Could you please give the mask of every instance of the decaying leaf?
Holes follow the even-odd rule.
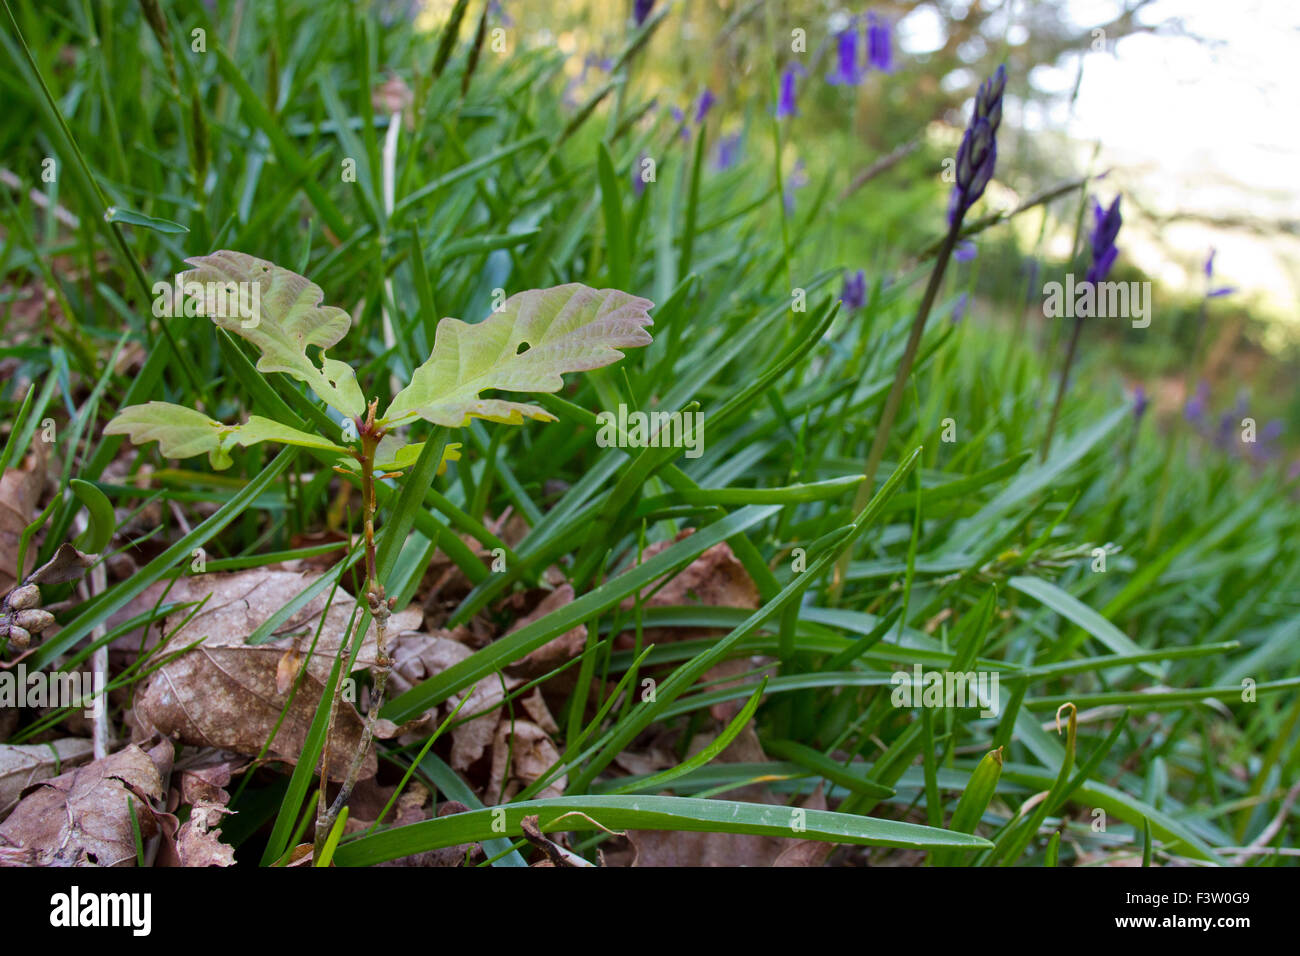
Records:
[[[454,696],[442,706],[449,715],[465,696],[470,697],[459,710],[459,719],[475,716],[455,726],[451,732],[452,739],[451,764],[456,770],[464,770],[479,760],[491,745],[496,732],[499,707],[507,692],[522,683],[521,679],[510,677],[504,679],[495,675],[478,680],[468,691]],[[394,665],[389,684],[395,694],[399,694],[470,656],[472,649],[446,636],[448,632],[439,632],[434,635],[411,633],[401,635],[395,643],[393,654]]]
[[[448,317],[438,323],[432,355],[413,374],[410,384],[399,392],[383,415],[382,424],[391,427],[419,418],[446,427],[462,427],[475,417],[510,424],[520,424],[525,417],[547,421],[554,417],[536,405],[479,397],[480,392],[490,389],[515,392],[555,392],[563,387],[562,374],[604,367],[624,357],[618,349],[648,345],[651,302],[614,289],[597,290],[574,283],[548,289],[523,291],[506,300],[501,310],[473,325]]]
[[[36,865],[55,866],[93,865],[106,866],[135,865],[137,855],[131,816],[132,807],[144,841],[159,831],[153,805],[163,795],[160,771],[151,756],[134,744],[114,754],[38,784],[0,825],[0,846],[30,852]]]
[[[77,738],[62,738],[46,744],[22,745],[0,745],[0,820],[19,802],[21,793],[32,785],[55,776],[89,759],[93,751],[91,740]]]
[[[161,814],[165,838],[156,865],[187,867],[233,866],[235,848],[221,841],[220,821],[232,811],[226,809],[231,796],[225,789],[234,774],[248,765],[247,758],[218,751],[208,751],[177,769],[173,777],[168,806],[173,810],[182,805],[190,807],[188,818],[182,825],[174,816]]]
[[[559,761],[560,753],[544,729],[529,721],[502,719],[497,727],[493,746],[491,780],[484,798],[484,803],[493,804],[507,802],[524,787],[534,782]],[[536,794],[538,798],[562,797],[568,777],[562,773]]]
[[[288,653],[304,661],[304,678],[267,752],[271,758],[294,762],[300,753],[354,606],[353,599],[340,589],[335,595],[313,650],[312,645],[328,596],[320,594],[283,625],[274,641],[254,646],[244,642],[267,618],[287,604],[312,582],[310,575],[259,569],[230,574],[212,574],[179,579],[167,599],[188,602],[209,598],[202,610],[182,626],[185,614],[179,611],[165,622],[170,647],[177,648],[202,638],[203,644],[160,667],[137,698],[134,715],[145,733],[151,729],[184,743],[252,755],[258,754],[271,736],[292,690],[292,679],[286,687],[282,662]],[[336,754],[352,754],[359,745],[363,720],[346,696],[339,709],[330,751]],[[358,654],[357,667],[368,667],[376,661],[373,625]],[[420,618],[418,609],[393,616],[389,628],[398,631]],[[347,760],[334,760],[330,768],[331,778],[342,779]],[[375,757],[369,753],[362,775],[375,773]]]
[[[643,600],[642,606],[647,608],[696,605],[714,607],[732,607],[753,610],[760,606],[760,595],[751,577],[726,543],[722,542],[709,548],[656,592]],[[644,631],[643,642],[659,645],[669,641],[715,637],[724,632],[717,629],[703,628],[649,628]],[[639,560],[643,563],[693,533],[693,529],[685,529],[671,540],[653,543],[644,550]],[[629,631],[620,636],[619,646],[630,647],[633,641]],[[635,607],[635,601],[629,597],[622,602],[621,609],[629,611]]]
[[[556,637],[506,668],[510,674],[531,679],[546,674],[580,654],[584,650],[587,638],[587,629],[584,623]],[[508,633],[512,633],[574,601],[575,593],[572,585],[566,582],[546,596],[530,613],[516,620]],[[576,679],[576,675],[568,675],[571,681]]]
[[[48,455],[47,445],[37,440],[23,467],[9,467],[0,478],[0,595],[9,591],[21,577],[17,564],[21,536],[26,527],[35,517],[36,508],[45,482],[45,462]],[[35,548],[30,546],[25,559],[29,569],[35,556]]]

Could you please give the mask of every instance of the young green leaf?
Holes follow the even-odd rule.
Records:
[[[185,458],[207,453],[212,467],[219,470],[229,467],[232,462],[228,451],[235,445],[251,446],[264,440],[346,454],[345,449],[317,436],[254,414],[245,424],[228,426],[209,418],[198,411],[170,403],[152,401],[146,404],[124,408],[105,428],[105,435],[127,434],[135,444],[158,440],[162,456],[169,458]]]
[[[201,283],[201,312],[217,325],[246,339],[263,353],[256,366],[260,372],[281,371],[306,384],[328,405],[349,416],[363,415],[366,403],[351,367],[343,362],[326,358],[324,351],[342,339],[350,327],[350,316],[342,309],[321,305],[324,295],[321,288],[299,274],[243,253],[223,250],[210,255],[185,260],[196,268],[181,274],[180,281],[187,297],[191,283]],[[320,367],[306,353],[309,345],[322,349]]]
[[[438,323],[434,348],[429,359],[415,371],[410,384],[396,395],[379,423],[388,428],[418,418],[446,427],[463,427],[473,416],[508,424],[521,424],[524,417],[547,421],[554,417],[535,405],[478,397],[486,389],[520,392],[556,392],[563,386],[562,374],[604,367],[624,357],[618,348],[645,346],[652,340],[644,327],[652,324],[648,312],[654,303],[614,289],[596,290],[574,283],[546,289],[522,292],[507,299],[502,309],[474,326],[450,317]]]

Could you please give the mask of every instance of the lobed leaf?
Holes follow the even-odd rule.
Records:
[[[648,345],[651,302],[614,289],[597,290],[573,283],[542,290],[525,291],[507,299],[502,309],[474,326],[451,317],[439,321],[432,355],[415,372],[409,385],[398,393],[380,420],[388,428],[418,417],[440,426],[462,427],[475,417],[510,424],[521,424],[524,417],[548,421],[554,417],[536,405],[478,397],[486,389],[520,392],[557,392],[563,385],[562,374],[604,367],[624,357],[618,349]]]
[[[125,434],[137,445],[156,440],[160,445],[160,453],[166,458],[187,458],[207,453],[213,469],[221,470],[231,466],[230,449],[236,445],[248,446],[267,441],[347,454],[345,449],[323,438],[254,414],[244,425],[224,425],[193,409],[171,403],[152,401],[142,405],[130,406],[120,411],[104,429],[105,435]]]
[[[348,416],[364,414],[366,401],[349,364],[325,357],[324,351],[342,339],[352,323],[346,310],[322,305],[324,291],[305,277],[269,262],[243,253],[222,250],[210,255],[185,260],[197,268],[180,274],[182,284],[199,283],[203,285],[201,312],[219,326],[247,340],[263,352],[255,367],[262,372],[280,371],[306,384],[327,404]],[[230,306],[230,283],[246,283],[243,301],[252,306],[256,286],[256,314],[248,319]],[[309,345],[322,349],[319,367],[305,352]]]

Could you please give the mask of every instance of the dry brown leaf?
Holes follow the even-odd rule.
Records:
[[[22,792],[33,785],[89,760],[93,752],[92,741],[80,738],[62,738],[46,744],[26,745],[0,745],[0,820],[19,802]]]
[[[494,675],[481,679],[467,692],[469,698],[459,712],[459,720],[477,714],[474,718],[459,724],[451,731],[452,743],[450,763],[456,770],[465,770],[480,759],[492,743],[496,731],[499,707],[506,693],[524,681],[517,678],[504,678]],[[406,633],[399,637],[393,648],[393,667],[389,684],[395,695],[403,692],[469,657],[474,651],[448,636],[451,632],[439,631],[433,635]],[[443,706],[444,715],[451,713],[467,694],[463,692],[449,699]],[[436,715],[436,709],[423,716],[427,719]]]
[[[160,828],[152,805],[162,797],[162,781],[159,770],[151,756],[132,743],[119,752],[38,784],[0,825],[0,846],[33,852],[36,865],[55,866],[94,865],[106,866],[135,865],[136,849],[131,818],[132,803],[144,841],[148,841]]]
[[[8,467],[0,478],[0,596],[8,592],[20,577],[17,566],[19,546],[22,533],[36,516],[35,512],[45,483],[45,467],[48,456],[48,447],[37,434],[32,441],[31,450],[21,467]],[[25,555],[26,570],[30,570],[36,550],[34,541]]]
[[[693,605],[715,607],[731,607],[753,610],[760,606],[760,596],[756,586],[727,543],[723,542],[709,548],[642,603],[645,608]],[[647,628],[643,634],[643,644],[653,643],[659,645],[670,641],[716,637],[726,632],[715,628]],[[694,529],[685,529],[670,541],[655,542],[644,550],[639,560],[643,563],[692,534]],[[625,632],[619,637],[619,646],[625,649],[633,646],[633,634]],[[621,608],[629,612],[635,608],[634,598],[629,597],[622,602]]]
[[[587,639],[587,629],[584,623],[560,635],[506,667],[507,673],[529,679],[544,675],[582,653]],[[507,633],[512,633],[571,603],[576,596],[571,584],[565,583],[545,597],[530,613],[516,620]],[[577,677],[566,672],[561,678],[568,678],[571,684]]]
[[[259,625],[311,583],[311,576],[261,569],[232,574],[212,574],[179,579],[167,599],[185,602],[209,598],[202,610],[186,623],[182,611],[168,618],[164,626],[173,649],[201,638],[203,644],[160,667],[136,701],[134,712],[139,732],[156,731],[183,743],[249,755],[258,754],[274,730],[289,697],[281,664],[287,652],[305,660],[305,676],[268,751],[271,758],[294,762],[301,750],[355,603],[339,589],[315,638],[327,598],[323,593],[292,617],[271,642],[256,646],[244,643]],[[364,720],[346,699],[340,706],[330,747],[332,754],[351,754],[358,748]],[[374,664],[376,647],[373,626],[357,657],[358,668]],[[331,760],[331,779],[343,778],[347,758]],[[395,614],[390,625],[395,632],[419,612]],[[373,752],[367,755],[362,776],[374,775],[376,762]]]
[[[491,779],[483,801],[488,804],[506,802],[527,785],[531,784],[559,761],[559,751],[543,729],[530,721],[518,720],[500,720],[493,744]],[[563,796],[568,776],[561,774],[535,795],[540,799]]]
[[[825,856],[819,848],[805,845],[821,841],[731,833],[660,831],[629,831],[627,835],[635,854],[630,865],[638,867],[687,866],[746,866],[750,867],[785,866],[819,866],[834,848],[834,844],[824,843]],[[715,758],[720,762],[767,762],[751,723]],[[763,785],[755,784],[727,792],[724,796],[729,800],[776,805],[784,802],[776,797]],[[825,799],[819,788],[800,804],[806,809],[826,809]],[[692,753],[707,745],[709,739],[702,735],[692,742]]]

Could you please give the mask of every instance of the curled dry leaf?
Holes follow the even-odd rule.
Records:
[[[162,797],[162,778],[154,760],[136,745],[129,745],[118,753],[42,782],[27,794],[0,827],[0,846],[29,852],[36,865],[53,866],[95,865],[106,866],[134,865],[137,856],[131,816],[133,805],[143,841],[157,834],[159,827],[153,806]]]
[[[451,765],[458,770],[465,770],[480,759],[492,744],[497,727],[499,707],[507,692],[523,682],[516,678],[502,678],[495,675],[478,680],[467,692],[469,698],[460,710],[458,719],[477,715],[454,727],[451,733],[452,738]],[[433,635],[410,633],[399,635],[392,654],[394,663],[389,682],[394,694],[399,694],[469,657],[473,652],[470,648],[446,636],[451,632],[441,631]],[[467,693],[463,692],[448,700],[443,706],[444,715],[452,712]],[[432,711],[426,718],[434,716]]]
[[[560,760],[559,751],[544,729],[529,721],[502,719],[498,725],[493,745],[491,779],[483,802],[490,804],[507,802],[524,787],[533,783]],[[561,774],[536,794],[539,799],[563,796],[568,776]]]
[[[507,667],[507,672],[513,675],[532,679],[546,674],[580,654],[584,650],[587,637],[586,625],[579,625],[553,639]],[[566,583],[550,593],[528,614],[515,621],[508,633],[512,633],[571,603],[575,597],[574,588]],[[570,683],[576,680],[576,674],[572,675],[565,673]]]
[[[730,607],[754,610],[760,606],[760,596],[756,585],[727,543],[723,542],[708,549],[642,603],[645,608],[698,605],[712,607]],[[669,641],[715,637],[724,632],[713,628],[649,628],[644,631],[643,642],[660,645]],[[641,562],[645,562],[693,533],[693,529],[685,529],[670,541],[656,542],[648,546],[641,555]],[[625,648],[632,647],[633,637],[629,631],[620,636],[619,645]],[[636,605],[632,597],[622,601],[622,610],[631,611]]]
[[[190,806],[189,819],[179,826],[170,842],[170,852],[165,860],[160,857],[160,864],[187,867],[230,866],[234,864],[234,848],[221,840],[220,820],[232,811],[226,809],[231,796],[224,788],[230,783],[232,775],[247,764],[246,758],[213,752],[178,770],[178,803]]]
[[[263,622],[297,596],[313,579],[309,576],[261,569],[231,574],[212,574],[179,579],[167,599],[185,602],[209,599],[200,612],[186,623],[182,611],[170,616],[164,624],[172,649],[202,639],[201,645],[160,667],[136,701],[134,713],[140,732],[152,729],[187,744],[256,756],[275,732],[267,751],[270,757],[294,763],[300,753],[335,658],[346,633],[355,601],[340,588],[321,626],[328,595],[322,593],[292,617],[270,642],[254,646],[244,642]],[[333,754],[351,754],[358,748],[364,721],[346,697],[340,706],[330,747]],[[286,681],[285,656],[302,662],[303,680],[277,733],[275,727],[289,700],[297,670]],[[357,657],[358,668],[374,664],[376,647],[373,626]],[[399,631],[419,614],[418,610],[393,616],[389,628]],[[330,778],[341,780],[346,770],[346,759],[331,761]],[[373,776],[377,761],[369,753],[361,776]]]
[[[94,749],[90,740],[78,738],[62,738],[46,744],[26,745],[0,745],[0,820],[19,802],[22,792],[38,782],[51,778],[66,770],[90,759]]]

